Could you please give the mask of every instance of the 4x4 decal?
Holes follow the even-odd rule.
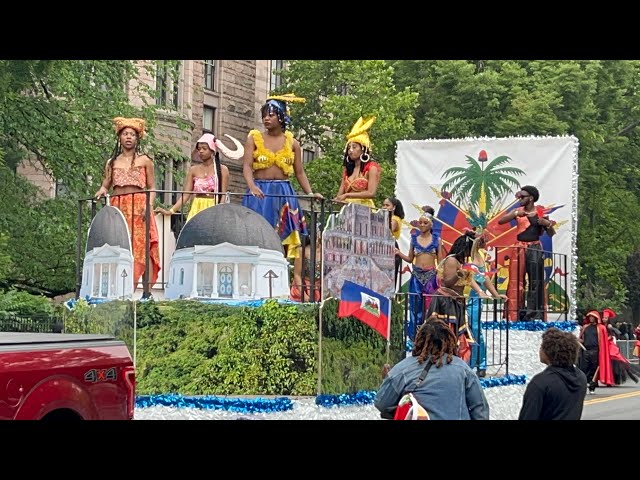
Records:
[[[93,383],[107,381],[115,381],[117,377],[116,368],[112,367],[108,369],[92,369],[87,371],[84,375],[84,381],[86,382]]]

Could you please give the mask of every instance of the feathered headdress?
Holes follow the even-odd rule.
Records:
[[[128,127],[134,129],[138,134],[139,139],[143,139],[145,132],[145,120],[140,118],[131,118],[117,117],[113,119],[114,129],[118,135],[123,129]]]
[[[347,136],[347,144],[352,142],[356,142],[365,147],[371,152],[370,140],[367,132],[375,121],[376,117],[375,116],[365,120],[361,117],[358,119]]]
[[[291,122],[290,110],[287,103],[303,103],[307,100],[301,97],[296,97],[293,93],[268,97],[265,104],[262,108],[263,115],[265,110],[266,109],[272,109],[281,113],[282,117],[282,122],[284,122],[284,127],[287,127]]]

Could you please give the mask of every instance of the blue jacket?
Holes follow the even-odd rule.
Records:
[[[395,365],[388,373],[377,393],[374,405],[384,416],[391,414],[404,394],[413,392],[416,399],[427,411],[432,420],[489,420],[489,406],[477,376],[467,364],[455,355],[449,365],[443,357],[443,365],[439,367],[432,365],[423,383],[416,389],[415,384],[426,363],[418,364],[418,358],[412,356],[404,359]]]

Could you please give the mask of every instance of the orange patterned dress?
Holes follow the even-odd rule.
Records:
[[[120,209],[125,217],[130,231],[134,262],[134,289],[145,271],[146,257],[146,227],[145,223],[146,217],[146,203],[147,193],[131,193],[111,197],[110,204]],[[112,186],[135,186],[142,189],[146,189],[146,168],[141,166],[130,168],[112,168]],[[154,217],[150,214],[150,257],[151,269],[149,279],[151,287],[156,283],[160,269],[159,244],[157,227]]]

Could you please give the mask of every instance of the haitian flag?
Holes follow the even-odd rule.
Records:
[[[350,281],[345,281],[342,286],[338,312],[338,317],[343,317],[352,316],[360,320],[375,330],[388,340],[390,335],[389,329],[390,325],[389,317],[390,307],[390,300],[369,289]]]

